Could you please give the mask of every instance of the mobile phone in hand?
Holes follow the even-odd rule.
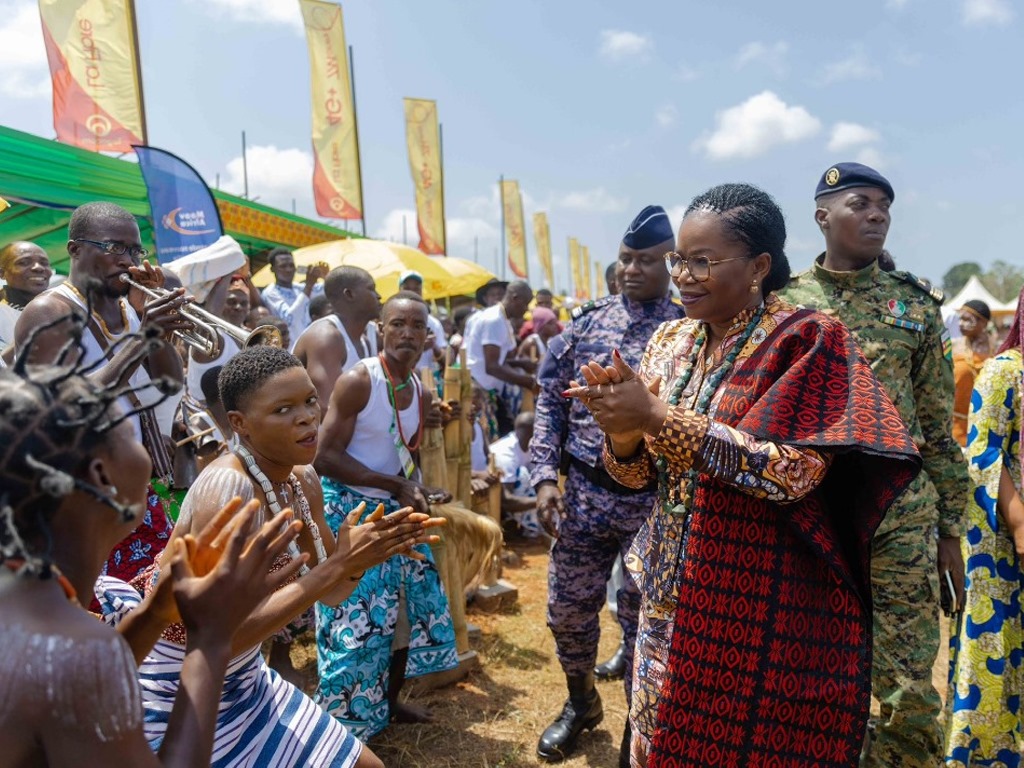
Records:
[[[944,614],[948,617],[957,614],[959,610],[956,597],[956,591],[953,584],[950,571],[945,570],[940,578],[940,605]]]

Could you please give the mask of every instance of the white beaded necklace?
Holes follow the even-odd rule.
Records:
[[[293,509],[300,517],[313,538],[318,564],[326,560],[326,553],[320,533],[319,528],[313,520],[308,502],[295,475],[290,473],[286,483],[291,486],[295,501]],[[270,480],[259,466],[251,452],[239,443],[237,451],[249,472],[263,490],[272,516],[279,514],[283,510]],[[292,558],[298,558],[301,554],[297,543],[294,539],[289,545],[288,552]],[[305,575],[310,570],[306,564],[300,567],[299,576]]]

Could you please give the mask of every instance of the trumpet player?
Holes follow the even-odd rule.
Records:
[[[296,273],[296,266],[292,253],[285,248],[275,248],[268,255],[270,269],[276,281],[262,291],[262,299],[271,314],[283,318],[289,325],[291,339],[293,343],[310,324],[309,303],[312,297],[323,293],[324,287],[320,281],[329,273],[330,267],[324,263],[313,264],[308,267],[302,289],[296,288],[293,283]]]
[[[15,328],[15,346],[20,349],[37,328],[51,326],[35,334],[29,364],[55,364],[69,342],[70,323],[58,321],[74,313],[87,321],[82,336],[83,364],[98,364],[92,374],[105,385],[124,384],[121,406],[152,457],[154,478],[166,481],[170,473],[170,457],[151,405],[157,398],[154,389],[140,389],[152,381],[161,381],[164,387],[180,387],[183,379],[181,359],[168,341],[173,333],[190,330],[191,322],[179,312],[190,299],[181,287],[152,300],[122,281],[123,274],[147,288],[162,289],[164,279],[162,271],[145,260],[148,251],[142,246],[138,225],[132,213],[109,202],[90,202],[76,209],[70,218],[67,249],[71,260],[68,281],[41,294],[26,306]],[[163,548],[172,527],[151,484],[147,514],[141,524],[112,551],[103,572],[127,581],[153,562]],[[147,351],[147,341],[133,334],[145,325],[160,330],[160,343]],[[116,487],[101,490],[120,501]]]

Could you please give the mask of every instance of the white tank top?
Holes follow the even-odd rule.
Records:
[[[355,427],[347,449],[349,455],[373,471],[386,475],[399,475],[402,469],[391,426],[394,420],[393,409],[388,399],[387,380],[379,358],[373,357],[360,361],[369,373],[371,385],[369,400],[357,417]],[[414,439],[419,426],[419,405],[414,397],[410,406],[399,413],[403,432],[407,441]],[[378,488],[352,486],[356,492],[374,498],[387,498],[391,494]]]
[[[91,330],[87,327],[83,330],[81,341],[84,353],[79,365],[88,366],[105,357],[106,350],[100,346]],[[109,340],[111,345],[126,334],[137,332],[141,326],[141,322],[136,312],[123,297],[119,302],[126,320],[125,329],[119,334],[112,334]],[[51,289],[69,299],[85,312],[86,306],[76,293],[65,283]],[[149,381],[150,377],[144,366],[140,364],[130,378],[129,383],[134,387],[140,387]],[[135,393],[144,406],[154,403],[162,397],[155,389],[149,388]],[[118,403],[124,413],[134,409],[132,403],[125,397],[120,397]],[[141,442],[142,436],[139,418],[135,416],[130,419],[135,431],[137,439]]]
[[[199,362],[195,359],[190,350],[188,367],[186,377],[186,391],[188,396],[203,407],[207,405],[201,386],[202,376],[211,368],[224,365],[241,350],[238,344],[231,336],[222,335],[222,349],[219,357],[209,363]]]
[[[317,320],[303,331],[303,335],[319,323],[331,323],[341,334],[345,344],[346,352],[346,359],[341,372],[346,372],[354,367],[361,360],[375,356],[377,352],[376,347],[376,334],[366,333],[360,337],[358,347],[351,339],[340,319],[332,313]],[[369,332],[371,324],[368,324],[367,328]]]

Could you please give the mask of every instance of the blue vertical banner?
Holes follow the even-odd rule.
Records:
[[[161,149],[145,146],[134,146],[146,186],[153,219],[153,232],[159,264],[165,264],[216,242],[223,234],[218,208],[209,188],[195,169],[176,155]]]

